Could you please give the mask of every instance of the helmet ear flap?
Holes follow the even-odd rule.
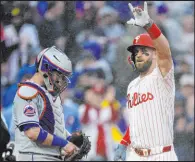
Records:
[[[135,54],[132,53],[131,55],[131,59],[135,65]]]
[[[128,57],[128,61],[131,66],[132,66],[134,72],[136,70],[135,63],[135,56],[132,55]]]
[[[132,66],[134,71],[136,70],[135,61],[135,54],[132,53],[131,55],[131,59],[133,63],[132,62]]]

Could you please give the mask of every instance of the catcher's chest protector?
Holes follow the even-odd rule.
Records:
[[[42,88],[35,84],[31,82],[22,82],[24,83],[20,83],[20,86],[24,85],[29,86],[36,89],[37,90],[39,95],[37,97],[37,104],[39,116],[39,122],[42,128],[52,134],[54,133],[55,134],[64,138],[64,133],[65,129],[64,118],[63,107],[62,109],[61,101],[59,97],[54,101],[53,102],[53,98],[49,92],[48,93],[43,90]]]

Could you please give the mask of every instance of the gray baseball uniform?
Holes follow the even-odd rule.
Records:
[[[30,82],[24,82],[19,88],[15,97],[14,102],[13,116],[15,127],[15,140],[16,148],[18,152],[17,160],[27,160],[31,161],[42,160],[42,161],[47,160],[59,160],[59,158],[55,158],[51,156],[60,156],[60,147],[49,146],[45,146],[40,143],[31,141],[24,133],[22,130],[23,125],[31,123],[38,124],[43,129],[47,131],[52,134],[54,134],[60,137],[66,138],[67,134],[65,127],[63,109],[61,105],[61,101],[59,96],[54,102],[52,95],[44,88],[34,83]],[[44,154],[42,155],[36,155],[38,154]]]

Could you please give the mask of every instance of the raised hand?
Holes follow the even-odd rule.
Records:
[[[135,19],[131,18],[128,22],[127,20],[127,24],[141,26],[139,27],[143,27],[149,23],[150,18],[148,14],[147,3],[148,2],[144,2],[144,10],[141,9],[143,8],[137,7],[133,7],[131,3],[128,4],[129,7],[134,16]]]

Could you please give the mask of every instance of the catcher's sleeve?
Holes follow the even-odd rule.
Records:
[[[125,145],[126,146],[130,145],[131,141],[130,140],[130,128],[128,127],[124,136],[120,143],[121,144]]]

